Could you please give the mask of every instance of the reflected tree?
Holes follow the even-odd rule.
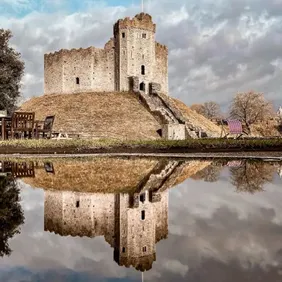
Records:
[[[267,182],[272,182],[275,171],[275,167],[269,164],[261,162],[257,162],[251,163],[246,161],[242,163],[241,167],[236,167],[230,168],[231,176],[231,182],[236,188],[238,192],[247,192],[253,194],[260,191],[263,191],[263,187]]]
[[[219,179],[222,168],[222,166],[218,164],[211,164],[211,165],[196,173],[192,178],[195,179],[200,179],[205,181],[206,182],[217,182]]]
[[[16,234],[20,234],[19,226],[24,223],[24,215],[21,206],[19,202],[20,198],[19,197],[19,189],[17,186],[16,182],[13,178],[9,177],[0,177],[0,257],[3,257],[5,255],[10,255],[12,251],[9,246],[8,241],[10,239]]]

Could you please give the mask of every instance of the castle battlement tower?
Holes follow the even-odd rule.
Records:
[[[149,93],[149,83],[156,83],[161,85],[161,92],[168,94],[168,51],[166,46],[160,44],[155,41],[156,24],[154,24],[150,15],[145,13],[140,13],[131,19],[127,17],[119,20],[114,24],[113,31],[114,37],[109,40],[103,48],[90,47],[86,49],[61,50],[58,52],[44,55],[44,94],[68,94],[82,92],[98,92],[127,91],[131,91],[131,78],[136,77],[139,81],[139,90]]]

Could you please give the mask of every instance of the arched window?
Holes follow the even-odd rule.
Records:
[[[79,208],[80,204],[80,201],[76,201],[76,208]]]
[[[80,83],[79,77],[76,77],[76,84],[79,85]]]
[[[141,74],[144,75],[145,75],[145,66],[143,64],[141,67]]]
[[[143,82],[141,83],[140,84],[140,91],[145,91],[145,83]]]

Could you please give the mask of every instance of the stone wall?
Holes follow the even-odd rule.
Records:
[[[56,93],[62,93],[63,91],[63,61],[64,61],[63,57],[63,53],[61,50],[60,52],[56,52],[53,54],[45,54],[44,57],[44,92],[45,94]]]
[[[63,93],[70,93],[96,91],[98,92],[103,91],[115,91],[114,60],[113,40],[111,40],[105,45],[105,49],[100,49],[92,47],[85,49],[62,50],[53,54],[45,55],[44,66],[44,94]]]
[[[63,194],[59,192],[48,191],[44,191],[44,230],[47,231],[62,234],[63,226]]]
[[[82,236],[93,237],[108,234],[112,237],[114,233],[114,194],[85,193],[71,192],[63,191],[65,192],[55,191],[57,192],[49,191],[45,191],[45,202],[44,216],[45,230],[48,231],[57,233],[61,235]]]
[[[168,81],[168,50],[166,46],[155,42],[155,51],[156,57],[155,62],[154,77],[152,80],[153,82],[158,83],[161,85],[161,90],[159,90],[166,94],[167,94],[169,90]]]
[[[164,124],[162,130],[162,137],[167,140],[184,140],[187,138],[186,133],[186,128],[185,124]]]

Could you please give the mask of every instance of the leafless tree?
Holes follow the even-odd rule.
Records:
[[[262,93],[256,93],[253,91],[243,93],[238,93],[234,98],[231,105],[230,113],[230,117],[239,120],[245,124],[249,132],[251,131],[251,125],[268,119],[274,116],[274,111],[272,102],[267,101]]]
[[[16,104],[17,100],[20,96],[20,84],[24,71],[24,64],[20,57],[19,53],[9,46],[9,40],[11,39],[12,35],[11,31],[9,30],[0,29],[0,109],[7,109],[8,111],[12,111]]]
[[[209,119],[220,118],[221,116],[220,107],[216,102],[210,101],[211,102],[206,102],[203,104],[193,104],[190,108],[193,110]]]
[[[204,108],[203,104],[195,104],[191,105],[190,109],[198,113],[199,114],[204,115]]]
[[[253,194],[256,192],[263,191],[263,186],[267,183],[272,181],[276,168],[268,163],[258,162],[251,163],[246,161],[239,167],[230,168],[231,176],[231,182],[236,188],[238,192],[247,192]]]
[[[222,171],[223,167],[219,164],[216,164],[214,163],[210,165],[202,170],[198,172],[190,178],[192,178],[198,180],[200,179],[205,181],[206,182],[216,182],[219,180],[221,171]]]
[[[209,119],[220,118],[221,116],[220,106],[216,102],[210,101],[208,102],[206,102],[203,104],[204,108],[204,116]]]

